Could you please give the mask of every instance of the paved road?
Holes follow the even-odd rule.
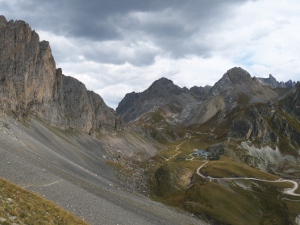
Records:
[[[201,169],[207,164],[208,164],[208,161],[207,161],[197,169],[197,174],[201,177],[205,179],[216,180],[251,180],[264,182],[273,183],[287,183],[285,182],[291,183],[293,184],[293,188],[288,188],[284,189],[283,193],[286,194],[296,196],[300,196],[300,194],[296,194],[295,192],[298,188],[298,183],[292,180],[284,179],[280,178],[276,180],[270,181],[272,180],[268,180],[256,178],[245,178],[241,177],[237,178],[216,178],[208,176],[205,176],[205,175],[201,173]]]

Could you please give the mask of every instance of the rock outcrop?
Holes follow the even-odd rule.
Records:
[[[33,114],[53,126],[63,129],[74,129],[87,133],[113,131],[120,126],[120,119],[117,113],[106,105],[101,97],[93,92],[87,90],[84,84],[73,78],[63,75],[61,69],[56,69],[56,65],[52,55],[50,46],[47,41],[40,41],[37,33],[31,30],[30,26],[23,21],[7,21],[4,16],[0,16],[0,88],[1,108],[5,111],[13,111],[21,117],[27,117]]]
[[[157,196],[162,197],[169,196],[179,191],[179,190],[183,190],[187,188],[190,184],[191,179],[193,175],[193,171],[190,170],[182,166],[179,166],[175,168],[171,166],[167,165],[162,166],[156,170],[153,178],[151,182],[152,189]]]
[[[282,82],[277,81],[275,77],[273,77],[270,73],[268,78],[257,78],[257,79],[266,84],[269,85],[274,88],[290,88],[296,85],[296,82],[291,80],[290,80],[286,82],[280,81]]]
[[[264,118],[260,113],[255,107],[251,107],[245,111],[240,118],[236,118],[236,119],[232,121],[232,124],[230,128],[230,136],[236,138],[240,140],[244,140],[257,141],[260,143],[268,143],[272,140],[273,142],[277,142],[277,137],[276,133],[272,132],[270,129],[268,124]]]
[[[135,100],[138,99],[139,95],[139,93],[132,92],[125,95],[125,96],[119,104],[116,110],[120,115],[123,115],[123,119],[126,121],[130,121],[132,119],[137,117],[135,111]]]

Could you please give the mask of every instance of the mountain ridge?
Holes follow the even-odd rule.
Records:
[[[30,114],[34,114],[51,125],[63,129],[73,129],[92,134],[102,132],[112,132],[120,128],[121,124],[120,118],[116,112],[107,106],[101,97],[93,92],[86,89],[85,85],[74,78],[63,75],[62,70],[56,68],[56,64],[51,52],[49,42],[45,41],[39,41],[39,37],[36,32],[31,30],[30,26],[24,21],[12,21],[7,22],[5,16],[0,16],[0,45],[1,49],[0,58],[1,65],[0,72],[0,85],[1,107],[8,111],[12,110],[17,113],[20,119],[26,119]]]
[[[165,105],[166,107],[165,110],[171,113],[171,114],[176,113],[181,110],[182,106],[187,103],[194,103],[197,101],[194,96],[198,95],[193,91],[193,95],[189,90],[185,88],[181,88],[173,83],[172,81],[166,78],[161,78],[151,84],[148,89],[140,93],[133,92],[127,95],[119,104],[116,110],[121,115],[125,122],[127,122],[136,119],[146,113],[150,111],[155,109],[156,107]],[[177,102],[170,107],[167,106],[167,105],[172,102]]]
[[[265,103],[279,98],[279,93],[272,89],[271,86],[266,87],[258,78],[252,76],[245,70],[239,67],[230,68],[212,87],[199,87],[195,86],[190,89],[184,88],[180,88],[171,81],[165,78],[162,78],[154,82],[144,91],[140,93],[133,92],[125,96],[119,104],[117,111],[124,119],[125,123],[138,118],[148,112],[157,108],[161,108],[167,114],[174,118],[176,122],[187,125],[197,123],[202,123],[213,117],[219,110],[231,109],[237,105],[237,100],[243,98],[244,100],[242,104],[261,103]],[[185,100],[178,100],[178,96],[184,96]],[[154,95],[152,90],[156,90]]]
[[[280,81],[280,82],[275,79],[277,78],[273,77],[270,73],[268,78],[262,78],[258,77],[257,79],[268,85],[272,86],[274,88],[288,88],[292,87],[296,85],[296,82],[291,80],[285,81],[287,82]]]

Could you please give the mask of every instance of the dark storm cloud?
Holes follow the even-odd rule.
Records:
[[[246,1],[236,0],[191,0],[187,1],[177,0],[151,0],[153,1],[129,0],[116,1],[108,0],[91,0],[87,1],[73,0],[56,0],[48,1],[34,0],[30,1],[15,1],[9,4],[1,3],[12,19],[22,19],[28,22],[34,29],[46,31],[70,38],[78,38],[95,43],[96,42],[100,43],[114,40],[125,44],[129,42],[146,42],[157,47],[157,51],[150,49],[141,50],[138,45],[119,52],[115,49],[111,51],[104,46],[103,49],[95,48],[85,49],[84,52],[86,58],[97,61],[101,60],[106,63],[113,63],[120,64],[128,62],[134,65],[144,66],[153,63],[158,52],[176,58],[184,57],[190,55],[209,56],[211,51],[206,42],[195,39],[195,34],[204,33],[206,29],[210,29],[220,22],[224,16],[228,16],[230,6],[233,4],[240,4]],[[196,37],[202,39],[201,35]],[[123,52],[128,49],[127,53]]]

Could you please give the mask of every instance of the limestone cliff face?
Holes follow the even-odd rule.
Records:
[[[56,69],[56,65],[52,55],[50,46],[47,41],[40,42],[38,34],[34,31],[32,31],[29,25],[23,21],[7,21],[4,16],[0,16],[0,103],[2,108],[8,111],[12,110],[24,117],[34,114],[49,124],[62,129],[73,129],[89,133],[101,131],[102,132],[111,131],[117,129],[120,124],[120,119],[116,112],[107,106],[101,97],[93,92],[87,90],[84,84],[73,78],[69,77],[63,75],[61,69]]]
[[[22,21],[11,21],[7,22],[3,15],[0,19],[0,60],[1,65],[0,68],[1,96],[4,101],[8,102],[13,110],[25,110],[33,105],[34,102],[39,103],[49,101],[52,97],[56,74],[55,64],[48,41],[39,42],[39,35],[34,31],[32,31],[28,24]]]

